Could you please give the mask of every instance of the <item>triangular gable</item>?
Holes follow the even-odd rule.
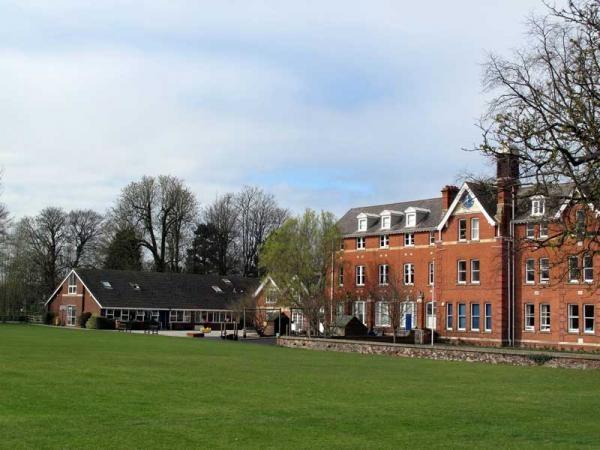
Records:
[[[44,306],[47,306],[68,279],[70,277],[71,273],[75,273],[76,277],[77,277],[84,287],[90,294],[93,300],[97,303],[100,308],[104,308],[103,307],[93,293],[87,286],[80,276],[77,273],[75,269],[72,269],[58,286],[52,294],[45,303]]]
[[[280,289],[279,288],[275,282],[271,277],[272,276],[266,276],[262,283],[259,286],[253,295],[254,298],[258,296],[262,291],[269,283],[273,285],[278,291]]]
[[[462,186],[439,225],[437,227],[438,231],[442,230],[457,207],[463,195],[467,192],[472,196],[476,205],[481,211],[488,222],[491,226],[495,226],[497,224],[494,218],[491,216],[470,187],[465,181]]]

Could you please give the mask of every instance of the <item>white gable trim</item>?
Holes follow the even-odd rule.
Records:
[[[77,273],[75,269],[72,269],[58,286],[56,289],[45,303],[44,306],[47,306],[68,279],[70,277],[71,273],[75,273],[76,277],[77,277],[84,287],[90,294],[92,298],[102,310],[103,307],[94,295],[92,291],[90,290]]]
[[[257,289],[253,295],[253,298],[256,298],[266,286],[269,282],[270,283],[278,290],[279,290],[278,286],[270,276],[267,276]]]
[[[448,221],[466,191],[474,198],[475,203],[482,212],[488,223],[492,226],[496,226],[496,221],[491,217],[470,188],[467,183],[464,183],[449,208],[447,212],[440,223],[437,228],[438,231],[441,231]]]

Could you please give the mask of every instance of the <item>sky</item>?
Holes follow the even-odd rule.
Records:
[[[505,55],[526,43],[525,20],[530,13],[542,10],[541,0],[431,0],[427,1],[341,0],[299,1],[83,0],[0,0],[0,166],[3,172],[1,199],[15,218],[35,214],[44,207],[92,208],[101,212],[112,206],[125,185],[146,175],[171,174],[183,179],[204,206],[221,194],[255,184],[274,194],[281,205],[297,213],[306,208],[331,210],[339,216],[351,207],[434,197],[462,172],[490,173],[489,163],[476,153],[463,151],[481,142],[477,123],[490,96],[481,89],[482,66],[489,51]]]

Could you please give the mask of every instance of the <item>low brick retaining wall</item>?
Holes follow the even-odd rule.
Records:
[[[348,340],[295,337],[280,337],[276,340],[278,345],[283,347],[308,349],[326,351],[349,352],[353,353],[386,355],[390,356],[455,361],[478,362],[493,364],[505,364],[523,366],[539,366],[581,369],[600,369],[600,355],[575,354],[552,352],[540,352],[502,348],[490,349],[455,346],[436,345],[432,347],[417,345],[364,342]]]

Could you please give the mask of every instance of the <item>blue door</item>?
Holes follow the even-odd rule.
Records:
[[[405,317],[405,329],[407,330],[411,330],[412,328],[412,314],[408,313]]]

